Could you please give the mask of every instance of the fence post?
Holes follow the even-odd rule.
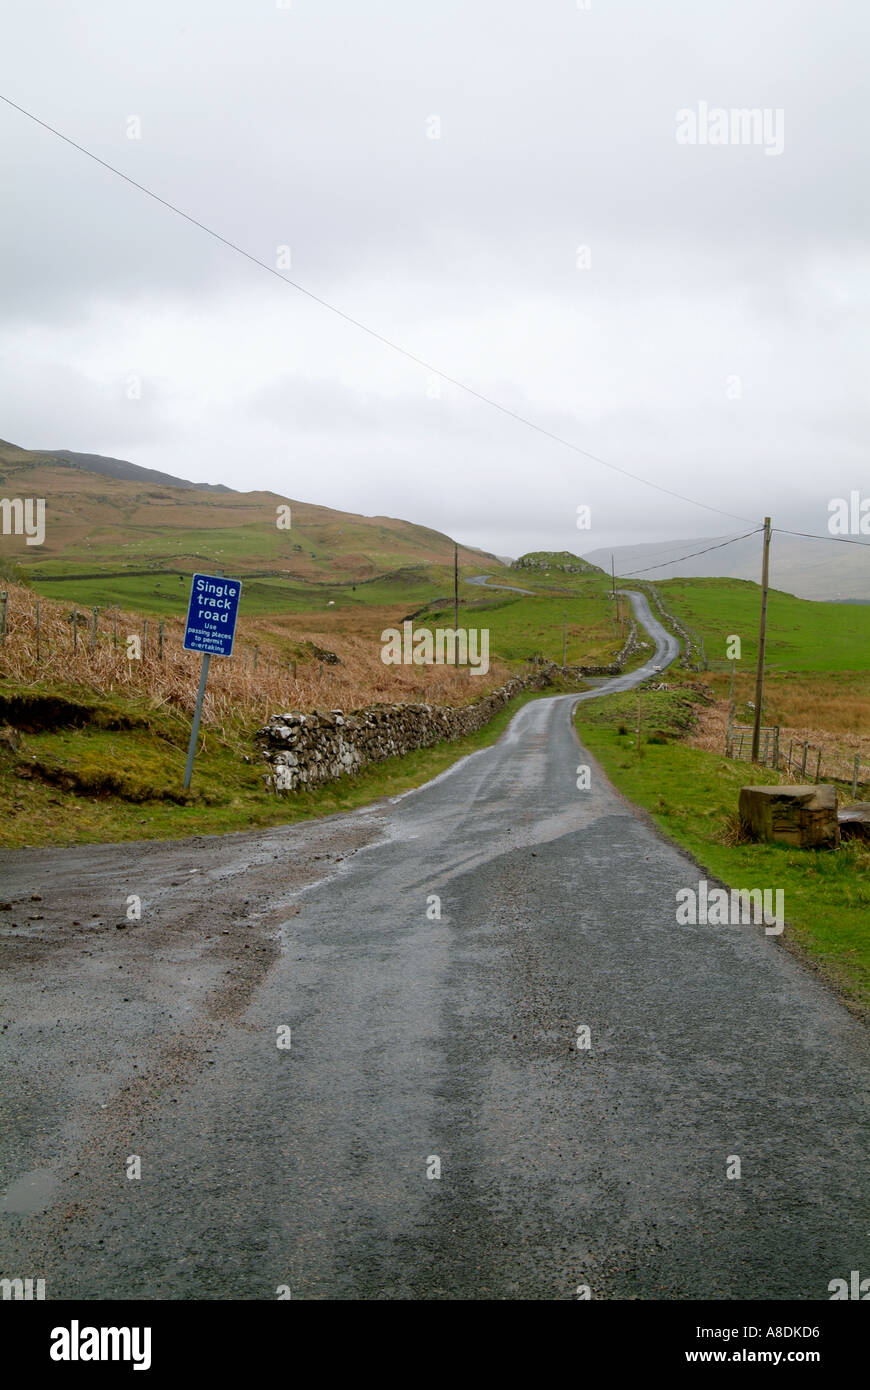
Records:
[[[73,624],[74,646],[74,652],[77,652],[78,611],[76,606],[73,610]]]
[[[787,770],[790,776],[791,774],[792,758],[793,740],[791,740],[789,746],[787,766]]]
[[[779,770],[779,726],[775,726],[774,733],[774,763],[773,765],[775,770]]]
[[[90,652],[93,653],[95,649],[97,628],[97,623],[98,611],[97,607],[92,607],[90,638]]]
[[[729,707],[729,723],[732,718],[733,720],[734,706],[734,694],[735,672],[735,661],[732,659],[731,666],[730,695],[729,698],[730,702]]]
[[[852,799],[855,800],[857,796],[857,790],[859,766],[859,755],[855,754],[854,765],[852,787]]]
[[[40,603],[38,599],[36,600],[35,615],[36,641],[36,662],[38,663],[40,659]]]
[[[158,631],[158,659],[163,662],[164,656],[164,625],[163,621],[160,621]]]
[[[801,774],[802,778],[805,777],[806,771],[806,766],[808,750],[808,742],[803,742],[803,751],[801,769]]]
[[[7,617],[7,591],[3,590],[0,594],[0,638],[5,644]]]
[[[820,774],[820,766],[822,753],[822,749],[820,746],[818,750],[817,761],[817,765],[815,778],[815,782],[818,783]]]

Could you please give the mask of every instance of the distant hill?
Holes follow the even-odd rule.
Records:
[[[60,575],[120,575],[175,570],[189,572],[215,565],[239,576],[252,571],[316,583],[360,582],[400,571],[453,565],[453,541],[438,531],[396,518],[352,514],[262,491],[239,492],[221,485],[197,484],[122,460],[66,450],[28,450],[0,441],[0,495],[46,499],[46,531],[43,545],[29,547],[22,536],[0,535],[0,557],[23,567],[33,578],[47,580]],[[501,563],[491,554],[461,545],[458,553],[462,567],[490,569]],[[278,529],[279,507],[290,506],[291,528]]]
[[[870,601],[870,551],[828,540],[811,540],[774,532],[770,552],[770,582],[772,587],[805,599],[834,601]],[[709,549],[728,537],[699,538],[617,547],[589,552],[585,558],[608,569],[612,552],[617,576],[630,579],[634,570],[644,571],[637,578],[655,580],[682,577],[720,577],[761,581],[761,535],[754,535],[718,549]],[[686,555],[702,550],[709,552],[676,563],[668,557]]]
[[[57,460],[60,464],[128,481],[140,481],[144,483],[163,484],[185,489],[192,489],[214,492],[230,492],[229,488],[220,484],[196,483],[122,460],[99,455],[78,453],[67,450],[33,451],[43,460]],[[0,453],[5,449],[12,449],[19,453],[26,452],[0,440]]]

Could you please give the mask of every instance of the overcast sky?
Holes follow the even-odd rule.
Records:
[[[148,0],[30,0],[5,15],[3,94],[273,267],[290,246],[289,277],[450,375],[609,462],[733,515],[824,531],[829,497],[870,490],[867,462],[870,303],[866,91],[870,10],[865,0],[620,0],[413,0]],[[0,102],[3,208],[0,224],[0,435],[22,445],[108,454],[190,478],[419,522],[501,554],[740,533],[748,526],[617,476],[443,382],[438,397],[429,374],[180,219]],[[756,108],[778,121],[779,143],[679,143],[677,112],[719,108]],[[591,530],[576,529],[577,506],[591,507]]]

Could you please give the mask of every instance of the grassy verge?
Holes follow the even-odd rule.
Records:
[[[686,745],[681,739],[691,725],[693,706],[700,697],[687,688],[668,691],[644,691],[641,695],[641,744],[637,747],[638,693],[610,696],[578,706],[577,725],[579,737],[620,791],[645,810],[671,839],[691,854],[706,872],[733,888],[783,888],[785,895],[786,935],[853,1004],[865,1011],[870,1007],[870,849],[850,840],[835,851],[791,849],[781,845],[745,843],[740,840],[736,814],[740,786],[781,781],[777,774]]]
[[[95,701],[93,692],[80,691],[73,701],[69,691],[42,697],[69,700],[68,716],[77,722],[59,726],[58,711],[35,704],[31,714],[18,712],[19,743],[0,741],[0,848],[15,848],[218,834],[297,821],[346,811],[421,785],[468,754],[494,743],[519,707],[552,691],[520,695],[475,734],[371,765],[355,776],[276,799],[264,786],[265,765],[259,760],[248,730],[239,729],[235,738],[207,731],[199,743],[191,793],[181,792],[189,731],[188,722],[144,703],[118,699]],[[41,729],[40,722],[50,717],[51,724]]]

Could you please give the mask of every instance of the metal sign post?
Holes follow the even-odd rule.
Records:
[[[185,791],[190,786],[203,702],[211,655],[231,657],[242,584],[237,580],[225,580],[220,573],[216,575],[193,574],[184,641],[184,649],[203,653],[202,665],[183,785]]]
[[[195,752],[197,744],[201,713],[210,660],[210,654],[203,654],[200,678],[184,777],[183,789],[188,790],[191,782]]]

